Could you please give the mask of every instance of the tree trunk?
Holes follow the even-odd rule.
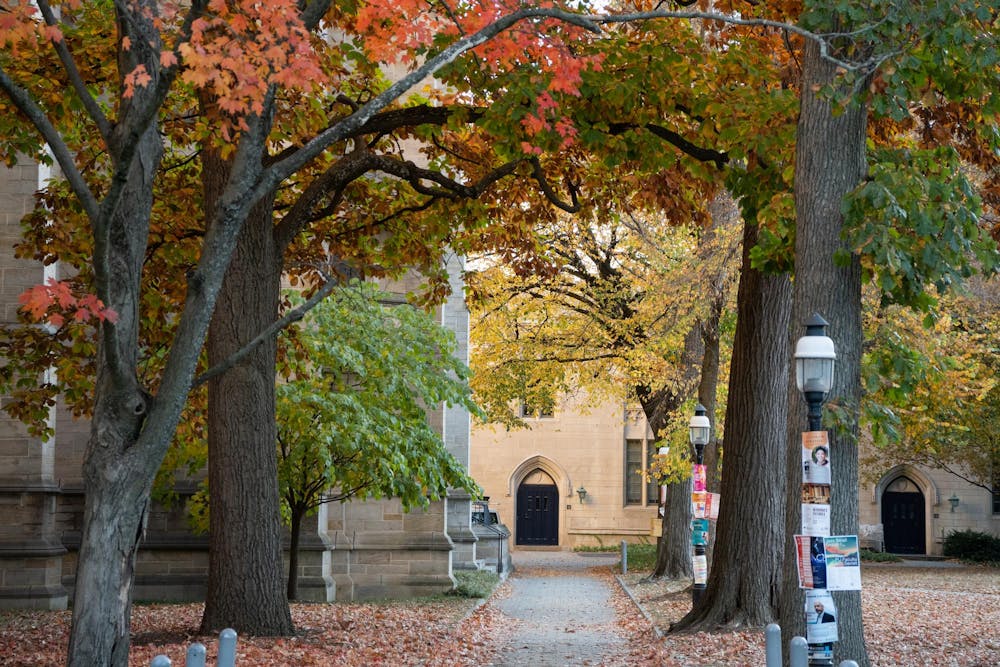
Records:
[[[744,225],[743,264],[737,303],[737,324],[731,365],[721,488],[721,506],[714,547],[714,558],[705,593],[696,607],[672,627],[672,631],[713,630],[719,627],[761,626],[776,619],[782,576],[781,560],[784,532],[783,506],[785,471],[782,465],[787,412],[785,388],[788,369],[788,326],[791,307],[791,285],[787,276],[767,276],[751,268],[749,255],[757,240],[758,228],[751,224]]]
[[[814,90],[835,80],[835,66],[822,59],[816,45],[808,41],[804,52],[801,111],[797,130],[795,196],[797,220],[792,342],[805,333],[802,324],[815,311],[831,323],[828,334],[835,342],[837,356],[834,385],[828,402],[835,401],[851,421],[830,432],[832,478],[831,495],[831,531],[833,535],[856,534],[858,522],[858,414],[860,394],[860,364],[862,343],[860,262],[855,254],[846,266],[835,265],[833,255],[839,249],[847,250],[841,237],[843,197],[861,182],[865,174],[866,107],[862,104],[832,108],[830,102],[817,96]],[[804,635],[804,596],[797,583],[793,569],[795,560],[791,536],[801,531],[800,486],[802,479],[800,452],[801,432],[808,430],[805,405],[790,373],[787,463],[788,480],[785,547],[786,573],[782,599],[781,622],[785,645],[795,635]],[[839,642],[835,644],[835,663],[850,659],[864,667],[869,664],[863,636],[860,592],[835,592],[833,596],[838,612]]]
[[[657,557],[651,578],[683,579],[693,577],[690,541],[691,518],[690,481],[667,485],[664,515],[662,519],[662,535],[657,544]],[[685,388],[692,386],[697,377],[703,353],[701,346],[701,327],[695,324],[685,337],[685,348],[682,360],[683,379],[681,383],[682,391],[662,389],[652,393],[641,387],[637,392],[649,425],[655,437],[660,438],[666,426],[669,416],[679,408],[689,394]]]
[[[289,567],[287,583],[287,596],[288,600],[298,600],[298,571],[297,571],[301,530],[301,525],[306,513],[306,507],[291,507],[291,517],[289,549]]]
[[[210,560],[207,596],[201,631],[209,634],[230,627],[245,635],[286,635],[294,631],[284,587],[277,464],[275,408],[276,343],[273,338],[261,344],[235,366],[210,381],[208,407]],[[218,365],[239,350],[278,317],[281,265],[273,235],[273,198],[267,197],[254,206],[245,222],[217,302],[208,337],[208,365]],[[204,155],[203,176],[206,210],[212,211],[227,182],[229,167],[213,153]]]
[[[136,553],[144,532],[152,482],[168,445],[171,433],[145,433],[146,443],[136,446],[151,404],[135,375],[138,346],[140,280],[148,233],[153,183],[162,153],[157,127],[151,127],[139,140],[138,154],[130,170],[121,205],[111,219],[107,245],[107,292],[118,319],[114,327],[99,329],[94,413],[83,468],[85,503],[81,544],[76,572],[72,625],[68,650],[68,665],[86,667],[127,665],[130,640],[130,610]]]

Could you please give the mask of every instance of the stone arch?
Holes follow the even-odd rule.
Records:
[[[941,501],[937,485],[930,476],[915,466],[908,464],[901,464],[895,466],[884,473],[873,489],[874,501],[878,507],[878,516],[882,518],[883,495],[890,485],[898,479],[905,478],[917,486],[924,498],[924,554],[933,553],[934,527],[934,507],[938,506]]]
[[[900,464],[886,471],[873,489],[873,501],[880,504],[882,495],[888,486],[896,479],[900,477],[906,477],[915,483],[924,495],[928,503],[928,510],[940,503],[939,491],[934,481],[925,473],[915,466],[908,464]]]
[[[549,475],[564,496],[571,497],[574,492],[570,477],[563,467],[551,459],[542,455],[538,454],[524,459],[511,473],[508,479],[508,496],[515,496],[520,483],[535,470],[539,469]]]

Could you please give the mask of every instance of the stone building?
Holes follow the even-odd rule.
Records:
[[[651,539],[651,521],[656,517],[656,485],[643,479],[641,472],[655,453],[653,440],[641,411],[628,409],[624,403],[612,401],[587,409],[567,397],[549,413],[530,412],[525,418],[530,428],[506,431],[502,427],[478,426],[473,430],[471,472],[490,498],[490,506],[498,511],[502,522],[511,528],[514,548],[537,547],[568,549],[583,545],[613,545],[624,539],[632,542]],[[859,490],[859,522],[887,551],[903,554],[941,555],[943,537],[951,531],[969,529],[1000,535],[1000,494],[994,494],[943,471],[913,466],[899,466],[880,472],[877,483],[863,484]],[[836,466],[836,451],[830,455]]]
[[[437,593],[454,587],[453,568],[476,568],[476,539],[471,526],[471,498],[463,492],[457,492],[425,509],[404,513],[397,499],[324,505],[303,536],[300,560],[300,594],[311,600],[382,598]],[[81,466],[88,436],[88,423],[74,419],[59,405],[48,416],[56,434],[46,442],[29,436],[21,424],[0,412],[0,508],[6,516],[0,527],[0,607],[64,609],[72,598],[76,556],[80,541],[83,505]],[[135,600],[204,600],[208,559],[207,538],[189,532],[181,501],[173,509],[153,507],[138,559],[134,594]],[[33,194],[50,178],[47,168],[29,163],[0,169],[0,315],[3,326],[17,323],[18,295],[54,274],[54,268],[13,258],[13,246],[20,237],[20,220],[33,206]],[[453,257],[449,265],[454,294],[439,310],[441,322],[457,335],[460,356],[468,360],[468,314],[462,293],[462,259]],[[428,415],[453,455],[465,465],[469,465],[469,415],[462,409],[437,409]],[[178,488],[182,500],[196,490],[191,484]],[[405,291],[411,286],[398,283],[396,290]]]

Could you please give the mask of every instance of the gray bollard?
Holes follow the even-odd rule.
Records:
[[[624,539],[621,542],[621,562],[622,574],[626,574],[628,572],[627,553],[627,543]]]
[[[171,667],[172,664],[170,659],[166,656],[161,654],[154,657],[151,663],[150,662],[150,667]]]
[[[774,623],[770,623],[765,629],[766,663],[766,667],[781,667],[782,663],[782,655],[781,632],[780,626]]]
[[[185,667],[205,667],[206,663],[206,647],[200,643],[194,643],[187,649]]]
[[[856,662],[852,660],[845,660],[840,663],[839,667],[859,667],[857,662]]]
[[[790,667],[807,667],[808,659],[808,645],[806,639],[802,637],[794,637],[790,642],[790,658],[789,663]]]
[[[217,667],[235,667],[236,659],[237,632],[230,628],[226,628],[220,634]]]

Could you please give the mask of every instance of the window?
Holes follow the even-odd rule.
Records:
[[[625,504],[630,505],[659,505],[659,484],[653,479],[646,479],[645,475],[654,457],[658,452],[655,441],[648,441],[637,439],[628,439],[625,444]]]
[[[551,400],[539,405],[535,405],[522,398],[520,410],[520,418],[546,419],[550,419],[554,418],[554,404]]]
[[[655,479],[651,477],[647,483],[647,492],[646,505],[658,505],[659,501],[659,482]],[[644,470],[648,470],[658,452],[658,448],[655,441],[647,441],[646,460]]]
[[[643,440],[626,440],[625,473],[625,503],[631,505],[642,504],[643,486]]]

